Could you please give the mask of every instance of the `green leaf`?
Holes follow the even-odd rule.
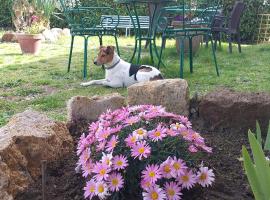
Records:
[[[262,140],[261,133],[261,129],[259,124],[257,120],[256,121],[256,134],[257,140],[259,143],[261,147],[262,145]]]
[[[242,149],[242,154],[244,161],[244,166],[248,179],[250,185],[254,195],[256,199],[261,200],[263,199],[263,194],[262,189],[260,183],[256,174],[256,171],[251,159],[245,146],[243,146]]]
[[[252,152],[255,164],[256,168],[255,166],[256,173],[260,182],[261,188],[262,186],[262,191],[265,198],[263,199],[270,197],[270,192],[269,188],[270,182],[270,168],[268,163],[266,159],[263,151],[262,148],[256,139],[254,135],[249,130],[248,136],[251,147]]]
[[[270,151],[270,121],[269,123],[267,135],[265,142],[264,150],[266,150]]]

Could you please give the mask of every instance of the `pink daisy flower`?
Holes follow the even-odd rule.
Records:
[[[90,158],[87,162],[82,165],[82,167],[83,177],[87,177],[87,176],[91,175],[92,171],[93,173],[94,164]]]
[[[168,182],[166,183],[165,184],[165,191],[167,196],[167,200],[179,200],[181,199],[181,195],[182,195],[180,186],[178,186],[178,184],[174,182]]]
[[[107,165],[107,166],[111,166],[112,164],[112,157],[113,159],[112,153],[108,154],[106,154],[102,152],[102,154],[101,163]]]
[[[175,124],[171,124],[170,127],[171,129],[175,131],[180,132],[184,130],[186,130],[186,126],[181,123],[173,123]]]
[[[172,174],[173,170],[172,161],[171,157],[168,157],[166,161],[163,162],[160,166],[160,170],[162,174],[162,175],[164,178],[168,178],[168,179],[173,177]]]
[[[118,142],[118,136],[113,135],[110,140],[110,141],[107,142],[106,149],[107,152],[112,152],[116,146]]]
[[[205,145],[199,145],[199,147],[203,149],[205,151],[209,153],[212,153],[212,148]]]
[[[142,171],[142,178],[147,181],[150,181],[151,183],[155,183],[157,180],[161,178],[161,173],[158,165],[154,165],[155,164],[151,165],[147,165],[145,170]]]
[[[185,170],[185,173],[178,178],[179,183],[182,185],[182,188],[190,189],[195,185],[196,181],[196,177],[191,170],[189,171]]]
[[[92,178],[91,180],[87,182],[85,187],[84,188],[84,192],[85,190],[84,195],[85,199],[89,198],[90,199],[94,198],[92,197],[95,196],[96,192],[96,184],[94,180]]]
[[[126,126],[130,126],[140,121],[140,117],[136,116],[134,116],[127,118],[124,122],[124,123]]]
[[[95,194],[98,195],[99,198],[103,200],[104,199],[106,199],[109,194],[108,188],[107,184],[101,181],[99,182],[97,182],[96,185],[96,190]]]
[[[90,158],[91,152],[90,148],[86,148],[81,154],[79,158],[79,163],[82,165],[87,162]]]
[[[114,169],[120,171],[118,170],[122,170],[124,169],[128,166],[128,162],[126,157],[120,154],[121,155],[116,155],[113,160],[113,167]]]
[[[197,150],[196,146],[192,145],[190,145],[188,149],[191,153],[195,153],[198,152],[198,148]]]
[[[215,176],[212,169],[208,169],[208,167],[200,167],[200,171],[197,174],[197,181],[201,186],[206,187],[211,186],[214,180],[215,180]]]
[[[147,137],[147,131],[145,129],[141,128],[139,129],[138,129],[134,131],[133,132],[133,136],[134,136],[138,139],[136,140],[141,140]]]
[[[108,181],[110,191],[114,192],[115,191],[119,191],[123,186],[124,182],[121,174],[119,173],[113,173],[109,176]]]
[[[139,160],[143,160],[141,159],[146,158],[150,155],[151,151],[151,147],[145,142],[147,141],[142,141],[138,142],[132,147],[131,152],[131,156],[135,158],[139,157]]]
[[[104,150],[106,145],[106,140],[99,142],[97,146],[97,149],[95,149],[99,152]]]
[[[151,140],[155,142],[156,142],[163,139],[165,136],[166,138],[166,132],[167,132],[166,128],[163,127],[159,124],[157,128],[156,129],[149,132],[149,138],[153,139]]]
[[[181,176],[183,174],[184,174],[185,169],[187,169],[187,167],[183,160],[179,159],[178,160],[175,156],[172,160],[172,173],[173,177],[176,177],[174,178]]]
[[[108,165],[103,163],[96,163],[93,169],[93,173],[97,174],[94,177],[95,179],[99,181],[106,180],[107,180],[108,176],[109,176],[108,174],[110,171],[110,169]]]
[[[165,192],[158,186],[156,185],[151,186],[153,187],[148,188],[146,192],[143,192],[143,200],[165,200],[166,198]]]
[[[131,133],[125,140],[127,146],[129,147],[133,147],[136,143],[137,139],[135,135],[131,135]]]
[[[140,185],[143,190],[145,190],[153,185],[150,181],[142,179],[141,180]]]
[[[188,118],[184,116],[180,116],[179,119],[183,125],[184,124],[187,128],[191,128],[192,126],[191,122],[188,120]]]
[[[178,135],[179,135],[179,133],[171,128],[169,130],[168,128],[166,132],[167,134],[168,135],[174,137]]]

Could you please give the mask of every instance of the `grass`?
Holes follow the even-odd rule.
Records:
[[[42,50],[39,56],[22,55],[18,43],[1,43],[0,54],[0,126],[6,124],[9,118],[16,113],[21,112],[29,108],[44,112],[49,116],[55,119],[63,121],[66,119],[66,104],[67,100],[76,95],[90,96],[107,94],[117,92],[123,95],[127,94],[126,88],[113,89],[100,86],[96,86],[84,88],[79,85],[82,80],[83,46],[83,42],[81,38],[76,38],[74,50],[71,72],[67,74],[67,67],[70,39],[66,37],[53,44],[43,43]],[[215,71],[210,52],[210,48],[201,47],[199,51],[194,58],[194,74],[189,73],[189,66],[187,57],[185,60],[184,78],[188,81],[191,94],[197,93],[204,94],[217,88],[222,87],[227,87],[239,91],[270,91],[269,83],[270,81],[269,65],[270,45],[243,45],[243,53],[239,54],[234,46],[234,54],[227,53],[227,45],[223,44],[217,51],[217,55],[221,76],[217,78]],[[169,41],[164,56],[165,67],[160,68],[163,74],[166,78],[179,78],[179,59],[174,46],[174,41]],[[98,79],[104,77],[104,72],[100,67],[93,66],[92,61],[96,54],[98,46],[98,40],[94,39],[89,41],[89,52],[90,74],[89,79]],[[132,52],[133,44],[133,38],[128,38],[120,37],[120,42],[121,58],[128,60]],[[142,63],[148,63],[149,59],[144,51],[143,56]],[[114,41],[110,38],[106,38],[104,44],[114,44]]]

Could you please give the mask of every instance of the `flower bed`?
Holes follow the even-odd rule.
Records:
[[[137,199],[180,199],[183,192],[192,188],[196,185],[204,187],[210,186],[214,180],[214,174],[212,170],[203,165],[202,158],[204,152],[211,153],[212,149],[206,145],[203,137],[198,133],[192,129],[191,124],[186,117],[166,112],[164,108],[159,106],[145,105],[119,109],[113,112],[109,111],[100,116],[98,121],[91,124],[87,135],[83,134],[78,144],[77,154],[79,155],[79,160],[77,166],[77,171],[81,170],[83,177],[85,177],[86,185],[84,188],[84,194],[85,198],[90,199],[97,195],[100,199],[105,199],[110,196],[113,199],[127,199],[130,195],[137,196]]]

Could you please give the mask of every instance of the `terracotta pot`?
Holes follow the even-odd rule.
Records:
[[[42,36],[41,34],[25,34],[21,33],[23,34],[17,34],[17,39],[19,43],[23,54],[32,54],[37,55],[39,52],[41,46]]]

